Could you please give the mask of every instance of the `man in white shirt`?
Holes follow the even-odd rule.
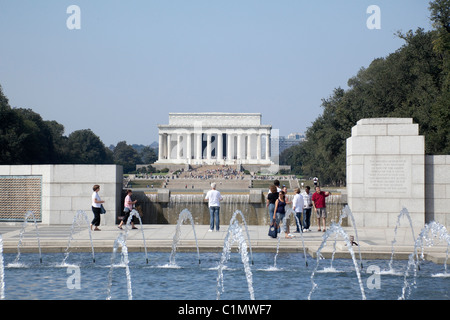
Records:
[[[304,202],[303,197],[300,193],[300,188],[295,188],[294,190],[295,194],[292,203],[292,208],[295,212],[297,217],[296,222],[297,227],[296,232],[296,233],[300,233],[302,230],[302,221],[301,217],[303,210]]]
[[[220,210],[220,201],[223,200],[223,199],[219,191],[216,190],[216,183],[211,183],[211,190],[209,190],[205,198],[208,202],[210,213],[210,227],[209,232],[212,232],[214,229],[214,224],[216,227],[216,231],[219,231],[220,225],[220,220],[219,216]]]

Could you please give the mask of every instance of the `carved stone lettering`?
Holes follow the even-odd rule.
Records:
[[[367,156],[364,162],[364,186],[366,195],[383,196],[388,196],[391,194],[396,196],[403,195],[409,195],[411,191],[411,161],[409,157],[387,156]]]

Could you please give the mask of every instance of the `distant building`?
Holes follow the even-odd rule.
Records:
[[[158,125],[159,133],[159,144],[157,165],[184,164],[202,165],[223,164],[272,165],[270,145],[271,125],[265,125],[261,123],[262,113],[228,113],[210,112],[208,113],[169,113],[169,124]]]
[[[272,139],[272,145],[274,145],[274,139],[278,138],[278,147],[280,155],[284,150],[285,150],[306,140],[305,135],[301,133],[292,133],[287,136],[288,137],[282,136],[276,137]]]
[[[300,142],[306,140],[305,135],[301,133],[292,133],[288,135],[288,139],[290,139],[295,140]]]

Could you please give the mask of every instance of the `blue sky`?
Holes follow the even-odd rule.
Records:
[[[0,0],[0,84],[12,107],[31,108],[46,120],[55,120],[64,125],[66,136],[75,130],[91,128],[107,146],[124,140],[131,144],[150,144],[158,139],[157,124],[168,124],[168,112],[249,112],[262,113],[262,124],[271,124],[282,136],[294,132],[304,132],[322,112],[321,100],[330,96],[336,87],[347,88],[347,80],[376,58],[384,57],[401,47],[405,42],[394,35],[396,31],[415,30],[419,27],[431,29],[427,0],[334,0],[312,1],[288,0],[157,0],[151,1],[97,0],[93,1],[35,0]],[[66,11],[71,4],[80,7],[81,29],[69,30],[65,24],[70,15]],[[371,4],[380,7],[381,29],[367,29],[366,22],[371,15],[365,12]]]

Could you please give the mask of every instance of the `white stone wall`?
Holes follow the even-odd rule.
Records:
[[[399,213],[404,206],[408,210],[414,226],[421,227],[425,222],[425,172],[424,137],[418,134],[418,125],[412,123],[412,118],[376,118],[374,119],[361,119],[352,130],[352,136],[347,139],[347,189],[349,206],[353,213],[358,226],[375,227],[395,227]]]
[[[444,225],[448,228],[450,228],[450,155],[435,155],[431,156],[426,156],[425,160],[426,170],[426,199],[425,204],[426,222],[436,221]]]
[[[12,166],[4,165],[0,167],[0,175],[42,176],[42,223],[47,224],[72,224],[73,218],[75,214],[78,210],[83,210],[87,213],[91,220],[93,216],[91,208],[91,198],[93,185],[98,184],[101,188],[99,194],[101,199],[105,201],[104,206],[108,213],[101,216],[101,225],[114,225],[116,222],[116,212],[121,209],[121,197],[123,174],[122,166],[112,165],[14,165]]]
[[[204,125],[210,125],[211,118],[220,119],[219,126],[257,126],[261,125],[261,113],[233,113],[211,112],[208,113],[169,113],[169,125],[178,127],[189,126],[196,122],[200,122]]]

